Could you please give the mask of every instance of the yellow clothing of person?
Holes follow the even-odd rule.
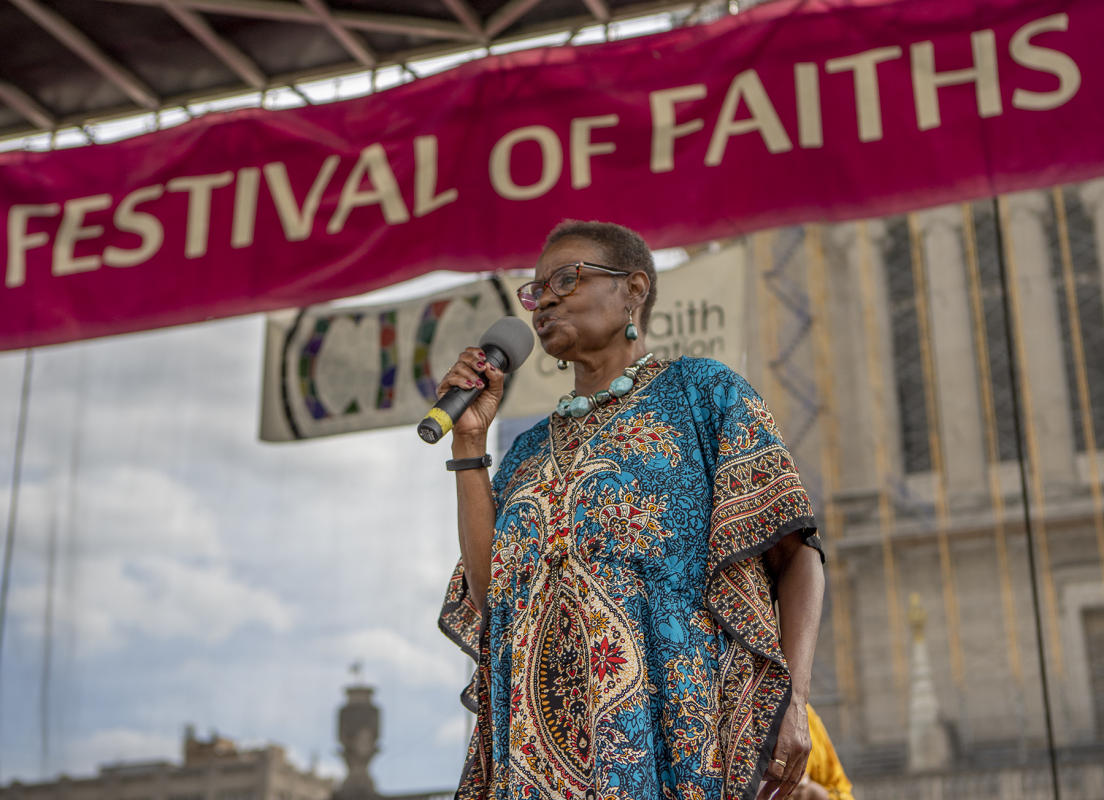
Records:
[[[806,773],[812,781],[824,787],[832,800],[854,800],[852,793],[852,784],[847,778],[823,723],[811,706],[807,704],[807,710],[811,747],[806,767]]]

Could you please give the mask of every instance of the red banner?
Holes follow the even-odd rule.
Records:
[[[1104,172],[1103,5],[1099,0],[896,0],[781,0],[711,24],[611,44],[544,49],[492,57],[361,100],[275,112],[251,110],[211,115],[174,129],[107,145],[45,153],[0,155],[0,211],[4,216],[4,281],[0,289],[0,349],[27,347],[305,304],[355,294],[436,269],[482,270],[530,265],[550,227],[565,217],[617,221],[641,231],[653,247],[676,246],[787,223],[876,216],[968,198],[1095,177]]]

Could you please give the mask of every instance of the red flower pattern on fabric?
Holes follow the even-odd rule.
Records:
[[[623,655],[623,650],[615,643],[610,643],[608,637],[604,636],[601,642],[591,647],[591,667],[597,674],[599,680],[603,680],[607,674],[616,675],[621,666],[627,662]]]

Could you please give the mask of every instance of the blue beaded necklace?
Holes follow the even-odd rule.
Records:
[[[601,390],[592,395],[586,396],[580,396],[574,391],[561,397],[555,410],[556,414],[562,417],[570,416],[574,418],[579,418],[588,414],[599,406],[608,403],[614,398],[619,398],[629,393],[635,384],[639,370],[653,357],[653,353],[647,353],[624,370],[623,374],[614,379],[607,390]]]

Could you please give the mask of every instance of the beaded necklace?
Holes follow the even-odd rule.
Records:
[[[592,395],[586,396],[579,396],[575,390],[561,397],[554,412],[562,417],[570,416],[574,418],[579,418],[585,416],[596,408],[629,393],[635,384],[639,370],[653,357],[653,353],[647,353],[624,370],[622,375],[614,379],[607,390],[601,390]]]

